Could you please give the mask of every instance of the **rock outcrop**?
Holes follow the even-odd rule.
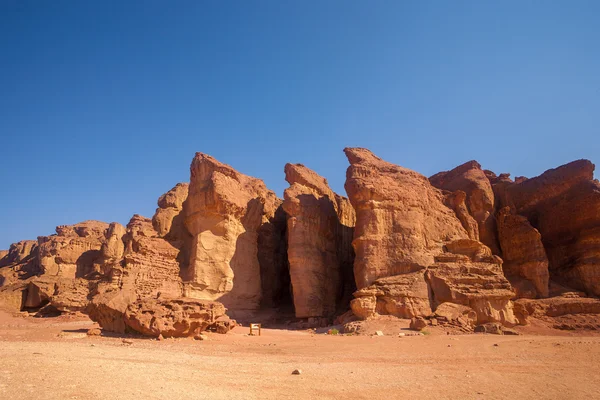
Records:
[[[259,307],[289,315],[292,304],[300,325],[324,326],[333,320],[346,321],[389,315],[411,319],[415,328],[440,324],[464,333],[492,326],[495,331],[512,332],[507,327],[536,318],[560,329],[599,329],[600,300],[590,296],[600,296],[600,182],[594,179],[594,165],[586,160],[575,161],[532,178],[518,177],[513,182],[508,174],[497,175],[473,161],[429,178],[383,160],[364,148],[344,149],[350,163],[346,176],[347,199],[334,193],[323,178],[300,164],[286,164],[285,171],[289,186],[282,201],[260,180],[243,174],[205,154],[197,153],[190,168],[190,183],[180,183],[160,197],[152,220],[135,214],[126,226],[90,221],[56,228],[56,234],[13,244],[9,250],[0,251],[0,302],[9,308],[45,314],[85,311],[106,330],[118,332],[133,331],[156,337],[197,335],[207,328],[224,334],[236,323],[225,315],[226,310],[241,318],[259,315]]]
[[[296,318],[332,317],[338,309],[349,302],[354,284],[353,269],[354,253],[351,245],[355,220],[354,210],[347,199],[334,193],[330,188],[326,180],[311,170],[300,164],[286,164],[285,169],[286,179],[291,186],[285,190],[283,207],[288,216],[288,256],[290,268],[290,274]]]
[[[594,165],[588,160],[579,160],[548,171],[537,177],[513,182],[506,179],[494,185],[494,189],[502,205],[510,208],[515,214],[525,216],[530,224],[539,231],[548,258],[550,277],[561,283],[594,295],[600,295],[600,195],[600,183],[593,178]]]
[[[98,221],[86,221],[73,225],[65,225],[56,227],[56,235],[47,236],[38,238],[39,258],[41,273],[47,276],[55,276],[65,278],[83,278],[95,272],[94,263],[101,255],[100,251],[104,237],[104,232],[108,228],[108,224]]]
[[[186,296],[206,300],[220,300],[231,310],[257,310],[261,303],[262,292],[261,269],[278,270],[277,266],[261,268],[260,261],[269,262],[269,258],[263,254],[259,259],[258,240],[262,225],[271,223],[282,203],[272,191],[268,190],[262,180],[247,176],[205,154],[197,153],[191,165],[191,174],[189,192],[187,199],[185,224],[192,237],[188,270],[185,289]]]
[[[441,172],[429,178],[432,185],[438,188],[454,192],[459,190],[466,193],[466,205],[470,213],[478,224],[478,237],[470,237],[473,239],[479,240],[492,249],[494,254],[499,254],[496,235],[494,215],[495,198],[491,183],[478,162],[473,160],[459,166],[450,171]]]
[[[417,173],[381,160],[366,149],[345,149],[351,165],[347,172],[346,189],[357,214],[354,244],[356,253],[355,272],[358,288],[351,306],[354,313],[364,318],[378,314],[390,314],[405,318],[429,316],[441,303],[448,302],[467,306],[475,311],[479,323],[498,321],[510,325],[518,323],[514,315],[511,299],[515,295],[510,284],[503,275],[501,258],[492,255],[491,249],[471,237],[459,219],[461,214],[449,208],[464,201],[464,197],[448,202],[448,195],[433,187],[427,178]]]
[[[189,183],[179,183],[169,191],[161,196],[158,200],[158,207],[152,219],[153,226],[159,236],[172,240],[184,240],[188,234],[184,225],[184,220],[183,207],[188,195]]]
[[[503,267],[505,274],[517,291],[517,297],[523,298],[549,297],[549,283],[548,260],[542,242],[540,233],[533,227],[525,217],[513,214],[508,206],[499,211],[497,216],[498,236],[504,261]]]
[[[434,309],[441,304],[447,302],[463,305],[469,307],[475,311],[478,323],[495,322],[500,322],[507,325],[515,325],[519,323],[518,319],[514,315],[512,299],[515,294],[509,282],[504,276],[502,268],[502,260],[497,256],[493,256],[490,249],[479,242],[466,239],[448,243],[447,248],[450,252],[436,256],[436,263],[428,268],[426,274],[432,295],[432,302]]]
[[[9,303],[11,308],[15,310],[24,309],[33,310],[48,306],[57,312],[71,312],[84,310],[97,283],[98,275],[98,261],[101,257],[101,249],[105,230],[109,225],[98,221],[87,221],[73,225],[64,225],[56,227],[56,235],[40,236],[37,241],[24,241],[13,244],[8,253],[0,262],[0,284],[3,288],[0,298],[10,298],[3,303]]]
[[[402,318],[411,318],[419,316],[426,316],[430,315],[432,311],[431,298],[428,284],[425,278],[425,269],[419,271],[377,279],[370,286],[361,289],[354,293],[355,297],[350,303],[353,313],[357,316],[363,319],[373,317],[377,315],[392,315]]]
[[[88,306],[87,311],[91,318],[107,330],[117,332],[125,332],[126,328],[124,315],[128,307],[133,303],[141,299],[162,296],[166,298],[180,298],[183,293],[183,286],[180,274],[180,265],[178,261],[180,250],[170,242],[160,237],[158,233],[154,228],[151,220],[135,214],[128,224],[126,229],[118,223],[112,223],[106,232],[105,242],[102,247],[102,268],[106,273],[105,277],[97,286],[96,292]]]
[[[38,254],[38,245],[37,241],[30,240],[26,240],[11,244],[10,249],[4,252],[4,256],[0,260],[0,287],[14,283],[20,280],[27,279],[40,273]]]
[[[350,164],[346,174],[345,188],[356,213],[356,224],[353,244],[356,254],[354,270],[358,290],[367,287],[377,279],[397,275],[418,271],[434,263],[434,256],[442,252],[443,246],[449,241],[468,237],[467,233],[451,209],[444,205],[444,194],[432,186],[426,177],[416,172],[384,161],[366,149],[356,148],[346,148],[345,152]]]
[[[161,335],[165,337],[182,337],[193,336],[208,329],[211,325],[215,325],[220,318],[225,316],[226,310],[224,306],[218,302],[205,301],[186,298],[165,300],[146,298],[129,305],[124,315],[124,321],[129,330],[149,336],[157,337]]]

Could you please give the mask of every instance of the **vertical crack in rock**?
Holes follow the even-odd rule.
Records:
[[[285,169],[286,180],[291,185],[284,193],[283,207],[288,216],[288,255],[290,267],[290,273],[296,318],[331,318],[340,308],[340,304],[347,304],[354,285],[352,269],[354,254],[351,246],[355,217],[355,213],[347,198],[335,194],[328,185],[326,180],[311,170],[300,164],[286,164]]]

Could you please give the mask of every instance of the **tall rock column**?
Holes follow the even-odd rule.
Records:
[[[281,202],[273,192],[267,189],[262,180],[244,175],[206,154],[197,153],[191,164],[191,174],[189,191],[185,207],[186,216],[185,225],[192,236],[187,281],[185,288],[185,296],[208,300],[218,300],[231,310],[255,310],[260,306],[262,292],[261,283],[261,269],[259,261],[257,244],[260,226],[274,216]]]
[[[344,289],[352,285],[353,276],[352,272],[354,255],[351,246],[355,214],[347,198],[335,194],[330,188],[326,180],[301,164],[286,164],[285,169],[286,179],[291,186],[285,190],[283,207],[288,216],[288,257],[290,265],[290,273],[296,317],[300,318],[323,317],[330,317],[336,312],[339,302],[344,296]]]

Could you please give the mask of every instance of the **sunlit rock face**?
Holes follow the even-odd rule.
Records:
[[[550,279],[571,287],[595,295],[600,295],[600,183],[594,179],[594,164],[587,160],[578,160],[545,172],[539,176],[529,179],[522,178],[515,182],[506,178],[494,183],[494,189],[501,205],[510,209],[512,213],[525,217],[532,227],[539,231],[549,264]]]
[[[209,300],[219,300],[228,308],[236,310],[255,310],[260,306],[262,295],[261,269],[258,245],[261,226],[271,223],[275,219],[277,210],[281,205],[281,200],[271,191],[267,189],[262,180],[247,176],[205,154],[197,153],[191,165],[191,175],[186,207],[185,225],[192,236],[186,287],[186,296]],[[268,256],[261,255],[262,263],[275,262],[274,257],[270,261]]]
[[[469,233],[463,224],[465,192],[444,192],[431,185],[427,178],[415,172],[384,161],[365,149],[345,149],[350,165],[347,171],[346,190],[356,211],[357,218],[353,244],[356,252],[354,269],[358,290],[351,305],[355,314],[364,318],[380,314],[390,314],[405,318],[427,316],[441,304],[447,302],[463,305],[473,309],[479,322],[497,321],[508,325],[517,324],[511,299],[515,294],[502,272],[502,260]]]

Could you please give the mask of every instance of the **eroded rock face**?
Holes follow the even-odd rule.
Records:
[[[517,324],[511,299],[514,295],[511,285],[503,275],[501,258],[492,255],[491,249],[471,237],[459,219],[464,198],[460,191],[445,194],[433,187],[425,177],[412,171],[384,162],[365,149],[345,149],[351,165],[347,173],[346,189],[357,212],[357,221],[354,243],[356,252],[355,273],[359,289],[350,305],[355,314],[363,318],[379,314],[390,314],[405,318],[429,316],[441,303],[448,302],[463,305],[474,310],[478,323],[501,322],[508,325]]]
[[[537,177],[518,182],[503,182],[493,186],[503,205],[509,207],[517,214],[526,217],[530,224],[538,230],[548,258],[551,278],[574,288],[585,291],[590,294],[600,295],[600,212],[600,183],[593,179],[594,164],[586,160],[579,160],[548,171]]]
[[[512,214],[509,207],[504,207],[497,216],[498,235],[504,261],[503,267],[505,274],[517,291],[517,297],[523,298],[548,297],[549,293],[549,283],[548,260],[542,242],[540,233],[533,227],[525,217]]]
[[[478,162],[473,160],[459,166],[450,171],[441,172],[429,178],[432,185],[438,188],[453,192],[459,190],[466,193],[466,206],[478,225],[479,236],[470,238],[479,240],[492,249],[494,254],[499,254],[497,243],[494,216],[495,197],[490,181]]]
[[[29,240],[25,240],[11,245],[9,250],[4,252],[4,256],[0,260],[0,287],[14,283],[20,280],[24,280],[41,273],[38,257],[38,246],[37,241]]]
[[[334,193],[329,187],[326,180],[311,170],[300,164],[286,164],[285,169],[286,179],[291,186],[285,190],[283,208],[288,215],[288,256],[290,267],[290,273],[296,317],[300,318],[323,317],[331,317],[338,310],[340,303],[347,303],[352,292],[353,280],[353,266],[354,254],[351,245],[355,220],[354,210],[347,199]]]
[[[433,264],[435,255],[441,253],[444,244],[455,239],[468,238],[467,233],[451,209],[444,205],[444,196],[441,191],[433,187],[425,176],[382,160],[366,149],[354,148],[346,148],[345,152],[351,165],[347,170],[345,187],[356,213],[356,225],[353,244],[356,255],[354,270],[358,290],[366,287],[379,278],[414,272]]]
[[[104,232],[108,228],[108,224],[98,221],[87,221],[73,225],[57,226],[55,235],[38,238],[39,256],[39,261],[42,274],[49,276],[55,276],[67,278],[82,278],[94,272],[94,262],[102,255],[100,251],[104,237]]]
[[[183,206],[188,194],[189,183],[178,183],[177,185],[158,199],[158,207],[155,214],[152,219],[152,223],[154,228],[160,237],[166,237],[170,239],[183,239],[187,234],[184,222]]]
[[[445,302],[438,305],[433,316],[440,325],[449,325],[464,328],[471,331],[477,323],[477,313],[470,307],[458,304],[447,302]]]
[[[160,334],[164,337],[183,337],[192,336],[206,330],[210,326],[216,324],[219,318],[225,316],[226,309],[220,302],[205,301],[193,299],[167,299],[167,300],[147,298],[129,305],[125,313],[125,325],[132,330],[148,336],[158,337]]]
[[[512,299],[515,294],[509,282],[504,276],[502,268],[502,261],[499,257],[491,255],[491,250],[479,242],[474,242],[472,246],[465,246],[464,239],[460,245],[451,247],[455,253],[446,253],[436,257],[436,263],[428,268],[426,274],[432,295],[432,303],[435,308],[444,302],[448,302],[467,306],[475,311],[478,323],[495,322],[500,322],[507,325],[514,325],[520,323],[514,314]],[[474,251],[474,246],[480,246],[479,250]]]
[[[465,202],[466,198],[466,193],[462,191],[458,190],[457,191],[446,194],[444,203],[450,208],[454,210],[456,216],[467,233],[469,238],[475,240],[479,240],[479,227],[477,222],[470,214]]]
[[[10,285],[3,293],[9,297],[10,307],[15,310],[25,308],[31,311],[47,305],[59,312],[71,312],[84,310],[97,283],[97,262],[101,256],[101,248],[105,229],[109,225],[98,221],[87,221],[73,225],[57,226],[56,235],[41,237],[36,241],[23,241],[12,245],[7,255],[0,261],[4,266],[0,271],[0,285]],[[17,300],[21,297],[20,304]]]
[[[402,318],[410,318],[430,315],[432,311],[431,299],[428,284],[425,278],[425,269],[415,272],[378,279],[370,286],[359,290],[354,294],[355,298],[350,303],[353,313],[360,318],[369,318],[378,315],[392,315]]]
[[[105,241],[102,247],[102,268],[106,273],[104,278],[98,285],[95,293],[87,309],[90,318],[97,322],[106,330],[123,333],[126,329],[124,315],[129,305],[143,298],[155,298],[160,295],[169,298],[180,298],[183,293],[183,287],[180,275],[180,265],[178,261],[181,250],[172,243],[158,236],[158,232],[154,230],[152,220],[135,214],[128,224],[126,230],[121,224],[112,223],[106,233]]]
[[[206,300],[219,300],[232,310],[256,310],[261,302],[261,267],[259,261],[257,244],[261,225],[268,223],[274,218],[281,201],[273,192],[267,189],[262,180],[247,176],[205,154],[197,153],[191,165],[191,176],[186,208],[185,226],[192,235],[186,290],[186,296]]]

